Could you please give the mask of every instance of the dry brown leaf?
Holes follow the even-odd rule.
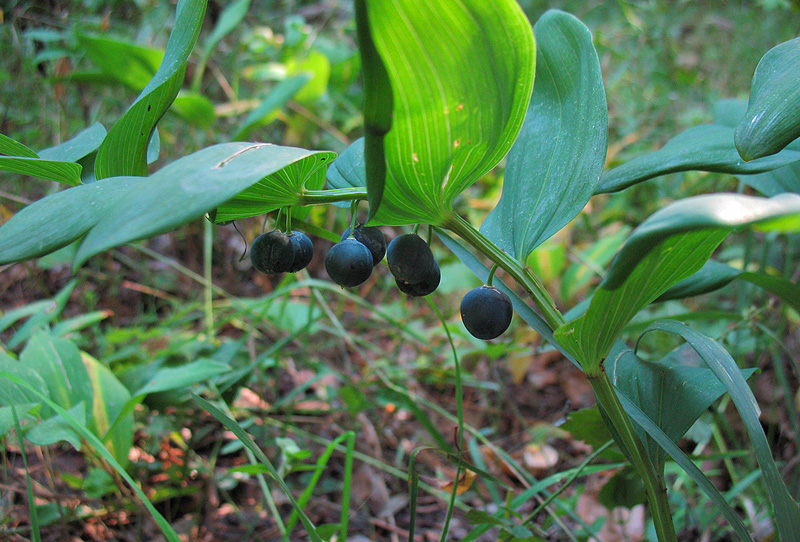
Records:
[[[559,456],[557,450],[546,444],[531,443],[526,445],[523,457],[525,466],[532,471],[540,471],[549,469],[555,466],[559,460]]]
[[[458,485],[456,489],[456,494],[459,495],[467,491],[473,484],[477,476],[477,474],[471,470],[465,469],[458,481]],[[441,489],[447,492],[451,492],[453,489],[454,481],[449,481],[440,486]]]

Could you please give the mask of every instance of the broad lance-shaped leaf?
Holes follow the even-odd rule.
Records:
[[[400,225],[420,222],[439,224],[451,213],[452,202],[458,194],[497,164],[510,148],[522,124],[531,94],[535,65],[535,48],[529,23],[515,0],[462,0],[458,2],[442,0],[410,0],[402,2],[367,0],[367,12],[372,39],[389,75],[393,97],[393,115],[391,129],[384,139],[387,174],[383,200],[375,218],[376,223]]]
[[[328,169],[327,174],[328,188],[337,190],[366,188],[366,162],[364,152],[364,138],[359,138],[350,145],[336,158]],[[350,201],[343,201],[333,204],[339,207],[344,208],[350,208]]]
[[[179,0],[177,8],[174,26],[168,41],[164,58],[155,75],[132,105],[113,127],[99,149],[95,164],[95,174],[98,179],[121,175],[144,176],[148,175],[146,155],[148,143],[159,120],[171,105],[182,85],[187,61],[201,28],[207,0]]]
[[[107,367],[86,353],[81,352],[82,360],[91,380],[94,391],[93,403],[87,425],[93,434],[99,437],[105,436],[109,428],[113,424],[114,430],[105,443],[108,450],[120,464],[127,465],[129,461],[128,455],[133,442],[133,412],[124,412],[123,407],[130,398],[130,393]]]
[[[728,126],[714,125],[701,125],[690,128],[672,139],[659,150],[636,158],[604,173],[596,190],[596,194],[620,191],[633,185],[668,173],[695,170],[735,174],[748,174],[769,171],[800,161],[800,150],[784,150],[774,155],[747,162],[740,157],[734,145],[734,129]]]
[[[744,271],[710,259],[700,270],[670,288],[658,297],[657,301],[664,301],[672,299],[679,299],[699,295],[720,289],[738,278],[759,286],[779,298],[800,313],[800,287],[783,276]]]
[[[767,199],[736,194],[715,194],[684,199],[670,205],[652,215],[635,230],[612,262],[609,272],[595,293],[585,314],[559,328],[555,333],[556,340],[578,360],[589,375],[598,371],[621,330],[637,312],[657,298],[671,286],[698,271],[723,239],[735,228],[746,227],[762,230],[793,231],[800,230],[800,195],[786,194]]]
[[[37,372],[47,385],[48,395],[51,399],[66,409],[70,409],[76,405],[84,402],[88,411],[93,401],[93,390],[91,381],[81,359],[80,351],[72,342],[66,339],[55,339],[45,332],[39,332],[32,337],[20,355],[20,363]],[[48,417],[53,413],[42,413]]]
[[[24,208],[0,228],[0,262],[5,263],[41,256],[64,246],[84,236],[77,253],[75,266],[79,266],[91,256],[114,246],[168,231],[225,203],[260,181],[265,194],[258,205],[261,210],[297,204],[300,200],[305,180],[312,179],[321,184],[324,174],[324,166],[332,160],[333,153],[264,144],[250,144],[238,142],[212,146],[176,161],[148,177],[115,177],[68,189],[46,197]]]
[[[558,231],[580,212],[592,196],[603,169],[607,145],[608,126],[607,107],[599,62],[588,28],[573,16],[563,12],[552,10],[545,13],[534,26],[537,47],[536,76],[531,100],[522,129],[508,156],[504,176],[502,196],[496,208],[490,213],[481,227],[482,232],[504,250],[520,260],[526,258],[534,248]]]
[[[619,390],[635,404],[675,442],[679,440],[709,406],[727,390],[709,368],[688,366],[680,363],[682,349],[678,349],[657,362],[649,362],[640,358],[622,343],[617,342],[608,357],[606,371]],[[663,468],[666,452],[642,429],[637,426],[637,431],[648,453],[659,471]],[[748,378],[754,373],[755,369],[742,370],[743,378]]]
[[[70,186],[80,184],[82,168],[77,162],[93,152],[98,148],[106,134],[105,128],[100,123],[96,123],[65,142],[37,153],[20,143],[0,133],[0,156],[0,170],[10,171],[30,176],[64,183]]]
[[[800,160],[782,167],[760,173],[750,174],[736,174],[737,178],[747,185],[752,187],[763,195],[772,196],[785,192],[800,193]],[[748,106],[746,100],[729,99],[716,102],[714,106],[714,123],[735,128],[744,117]],[[796,139],[784,148],[787,150],[800,152],[800,139]]]
[[[798,75],[800,71],[800,38],[795,38],[773,48],[764,55],[757,66],[752,82],[749,106],[745,116],[736,128],[736,146],[744,160],[752,160],[776,153],[800,136],[800,85],[798,85]]]
[[[778,532],[782,541],[795,541],[800,530],[800,506],[790,495],[775,463],[764,430],[759,421],[760,410],[756,399],[746,382],[735,361],[726,350],[713,340],[677,321],[665,320],[652,325],[644,333],[657,330],[676,334],[685,339],[713,372],[729,393],[749,435],[756,458],[761,468],[770,501],[773,505]]]

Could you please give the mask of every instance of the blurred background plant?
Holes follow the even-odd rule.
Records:
[[[382,266],[358,291],[345,291],[328,282],[319,255],[304,274],[272,278],[257,275],[241,256],[247,243],[229,226],[214,229],[212,268],[204,268],[203,225],[195,222],[177,232],[106,252],[72,275],[70,249],[33,261],[4,267],[0,276],[0,360],[7,368],[15,358],[31,360],[27,377],[42,380],[41,392],[72,416],[86,419],[92,435],[76,433],[53,407],[30,408],[16,427],[9,408],[2,411],[4,497],[0,498],[0,535],[20,541],[41,530],[42,538],[154,539],[157,530],[104,454],[90,444],[91,435],[108,442],[107,450],[143,487],[148,501],[189,540],[259,540],[289,538],[291,505],[256,469],[252,450],[190,400],[190,392],[225,400],[230,412],[270,457],[298,499],[307,492],[306,512],[316,525],[337,524],[344,508],[352,539],[405,540],[411,517],[407,486],[409,459],[414,456],[423,491],[414,509],[417,531],[436,540],[447,508],[445,493],[453,487],[456,468],[450,457],[418,448],[426,445],[454,453],[455,369],[445,329],[427,303],[399,296]],[[496,523],[487,516],[524,494],[532,521],[517,539],[580,540],[653,540],[641,506],[643,498],[614,448],[602,448],[604,436],[566,418],[591,416],[595,397],[579,371],[543,345],[533,331],[516,323],[503,339],[490,343],[475,341],[458,319],[457,300],[479,281],[440,244],[433,242],[443,279],[433,299],[445,318],[463,367],[467,458],[482,474],[457,480],[460,499],[450,533],[461,540],[475,527],[489,531],[479,540],[496,540],[499,532],[514,533],[518,520]],[[340,152],[361,134],[361,90],[351,2],[341,0],[211,2],[178,99],[159,125],[160,155],[152,170],[211,143],[245,139]],[[570,10],[593,31],[609,101],[609,167],[656,149],[688,127],[715,120],[715,103],[724,98],[746,98],[754,67],[767,49],[798,34],[796,3],[775,1],[656,2],[520,2],[533,22],[549,7]],[[36,150],[56,146],[95,122],[111,126],[152,77],[161,60],[175,13],[171,2],[13,1],[0,9],[0,131]],[[651,320],[668,316],[694,320],[693,326],[721,342],[743,366],[761,368],[755,387],[768,437],[794,498],[798,495],[798,313],[758,289],[737,281],[717,294],[652,305],[628,329],[633,340]],[[618,194],[598,196],[567,228],[534,252],[529,261],[563,309],[584,299],[634,225],[675,198],[715,191],[753,191],[743,180],[724,174],[690,172],[667,175]],[[723,397],[696,422],[683,445],[740,510],[757,539],[768,539],[773,529],[744,432]],[[727,242],[717,258],[734,266],[797,278],[797,236],[744,234]],[[726,540],[732,535],[714,507],[681,470],[667,466],[680,539]],[[57,190],[56,184],[3,173],[0,213],[4,221],[28,203]],[[501,166],[463,194],[458,209],[477,225],[500,197]],[[344,213],[320,206],[304,219],[321,255],[347,225]],[[61,393],[86,375],[93,379],[93,412],[74,410],[76,396]],[[663,334],[646,335],[647,352],[666,354],[679,344]],[[28,390],[16,387],[1,405],[40,403]],[[247,241],[262,229],[262,218],[238,223]],[[62,386],[48,378],[50,370],[70,375]],[[213,315],[210,319],[202,293],[213,291]],[[349,487],[353,504],[342,502],[342,487]],[[350,430],[356,435],[352,449],[345,444]]]

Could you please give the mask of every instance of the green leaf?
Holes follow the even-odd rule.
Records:
[[[93,387],[87,371],[81,359],[80,350],[70,341],[62,338],[54,339],[48,334],[44,332],[39,332],[32,337],[20,355],[20,363],[36,372],[46,384],[49,397],[58,404],[68,410],[81,403],[85,404],[87,410],[93,403]],[[48,412],[43,412],[43,416],[49,417]]]
[[[62,416],[56,415],[37,424],[29,429],[25,434],[25,438],[33,444],[41,446],[48,446],[60,441],[64,441],[70,444],[74,448],[79,451],[81,450],[81,444],[80,435],[76,433]],[[66,412],[82,425],[85,425],[86,415],[86,404],[80,403],[71,408]]]
[[[296,501],[292,493],[265,454],[239,424],[212,404],[199,396],[193,394],[193,399],[199,406],[207,411],[228,429],[235,434],[245,447],[249,449],[260,463],[266,467],[272,479],[274,479],[289,500],[294,510],[298,515],[312,542],[322,542],[313,524]]]
[[[375,216],[376,223],[401,225],[419,222],[438,224],[451,212],[452,202],[462,191],[497,164],[510,148],[522,124],[531,94],[535,65],[535,48],[529,23],[515,0],[463,0],[459,2],[412,0],[400,3],[371,0],[367,3],[370,32],[391,81],[393,100],[391,128],[383,141],[385,148],[386,180],[383,201]],[[380,142],[371,144],[372,133],[388,128],[384,123],[366,126],[366,167],[382,167],[382,162],[373,158],[373,151],[378,155]],[[371,198],[377,197],[377,189],[369,180],[367,188]],[[370,200],[371,212],[375,212],[376,204]],[[367,105],[365,123],[371,108]]]
[[[39,403],[19,403],[12,406],[0,406],[0,439],[2,439],[15,424],[12,409],[14,409],[17,417],[20,421],[25,420],[34,420],[40,408]],[[3,381],[0,385],[0,391],[5,386],[10,384]],[[0,404],[3,404],[1,399]]]
[[[618,342],[606,362],[606,370],[620,392],[637,405],[639,409],[658,425],[673,442],[678,442],[707,408],[727,390],[709,368],[686,366],[679,361],[685,357],[680,348],[657,362],[649,362],[641,359],[632,350],[625,348]],[[658,472],[662,472],[667,453],[643,430],[638,429],[639,436]],[[756,370],[751,369],[742,371],[744,378],[749,378]]]
[[[364,138],[359,138],[347,147],[344,152],[334,160],[327,172],[328,188],[337,190],[355,188],[366,188],[366,172],[364,150]],[[341,201],[333,204],[342,208],[350,208],[350,201]]]
[[[698,271],[708,259],[716,247],[734,228],[746,226],[755,229],[777,229],[781,231],[800,229],[800,195],[785,194],[768,199],[734,194],[716,194],[689,198],[676,202],[653,214],[636,229],[612,262],[609,272],[593,297],[584,315],[560,327],[555,333],[556,340],[580,361],[585,371],[590,374],[599,369],[619,333],[638,311],[656,299],[671,286]]]
[[[147,176],[148,171],[146,157],[148,142],[158,122],[176,97],[183,82],[187,61],[201,28],[206,6],[206,0],[179,0],[174,26],[169,38],[163,60],[156,73],[129,109],[111,129],[99,149],[95,163],[95,174],[98,179],[121,175]]]
[[[6,155],[33,158],[38,158],[38,154],[26,146],[7,136],[0,134],[0,155]]]
[[[646,500],[644,485],[642,479],[630,465],[616,472],[612,478],[605,483],[598,494],[598,502],[604,506],[609,510],[619,507],[632,508],[639,504],[644,504]]]
[[[97,437],[71,416],[63,407],[52,401],[45,395],[13,373],[0,370],[0,379],[6,379],[32,393],[39,401],[43,402],[52,409],[66,421],[72,429],[88,442],[92,447],[128,484],[141,500],[169,542],[180,542],[178,535],[162,515],[156,509],[139,486],[103,445]]]
[[[13,349],[25,342],[31,335],[45,327],[59,317],[77,284],[77,280],[70,280],[51,300],[34,303],[28,306],[6,314],[0,321],[0,330],[12,324],[22,317],[29,316],[31,317],[19,328],[8,343],[8,347]],[[30,312],[26,311],[28,307],[36,307],[36,311]]]
[[[782,300],[796,311],[800,313],[800,287],[783,276],[752,272],[746,272],[715,261],[709,260],[701,269],[689,277],[676,284],[659,297],[658,301],[677,299],[704,294],[721,288],[738,278],[759,286]]]
[[[615,258],[603,285],[606,289],[613,289],[619,286],[644,257],[665,238],[691,232],[716,231],[728,233],[735,228],[746,227],[762,231],[800,231],[800,195],[784,194],[769,198],[764,198],[734,194],[713,194],[687,198],[673,203],[655,213],[636,228],[628,241]]]
[[[240,125],[237,133],[233,139],[236,140],[246,140],[252,130],[263,124],[265,118],[269,117],[272,113],[285,105],[311,78],[308,74],[303,73],[288,78],[277,84],[264,99],[260,105],[250,113]]]
[[[321,189],[325,181],[325,166],[335,158],[335,153],[327,151],[306,151],[294,147],[258,147],[262,157],[255,157],[249,162],[243,162],[237,166],[240,174],[248,173],[247,167],[253,168],[257,165],[265,166],[256,161],[269,159],[287,164],[279,169],[275,169],[256,183],[251,183],[247,188],[217,207],[214,222],[219,223],[252,216],[258,216],[283,207],[300,204],[303,191]],[[292,161],[292,155],[296,156]]]
[[[773,459],[766,436],[758,418],[760,413],[757,401],[741,373],[736,363],[727,351],[713,340],[677,321],[662,321],[651,326],[644,332],[655,331],[663,331],[676,334],[684,338],[705,362],[728,391],[741,417],[750,438],[756,458],[761,468],[768,494],[773,507],[780,539],[786,541],[793,540],[800,531],[800,507],[791,497]]]
[[[46,160],[65,162],[76,162],[87,156],[98,149],[107,133],[102,124],[95,123],[90,126],[67,141],[55,146],[39,151],[39,157]]]
[[[56,157],[63,153],[45,150],[41,156],[22,144],[0,133],[0,156],[0,171],[9,171],[38,178],[60,182],[70,185],[80,184],[82,167],[73,160],[65,160]]]
[[[33,369],[24,365],[18,360],[12,358],[4,354],[0,353],[0,371],[9,374],[15,375],[23,381],[40,390],[47,390],[47,385],[40,375]],[[13,381],[3,380],[0,383],[0,405],[4,406],[25,405],[37,404],[40,402],[37,398],[35,394],[31,393],[23,386],[18,386]]]
[[[231,367],[227,364],[208,359],[202,359],[194,362],[176,367],[165,367],[158,370],[147,383],[135,392],[134,396],[144,396],[148,394],[183,388],[203,381],[231,370]]]
[[[82,34],[78,34],[77,38],[81,48],[86,52],[89,59],[101,69],[102,73],[109,76],[115,81],[135,91],[141,91],[152,78],[157,71],[164,58],[164,52],[157,49],[143,47],[116,40]]]
[[[94,391],[92,410],[87,425],[93,434],[99,437],[104,437],[112,424],[115,429],[106,443],[106,448],[121,465],[127,465],[129,461],[128,457],[130,449],[133,443],[134,429],[133,425],[134,421],[132,412],[124,412],[124,406],[130,399],[130,393],[106,366],[87,354],[82,353],[82,360],[91,380]]]
[[[714,485],[686,454],[647,416],[629,399],[623,393],[618,393],[620,400],[626,411],[637,424],[643,428],[700,487],[717,506],[741,540],[752,542],[752,539],[742,521],[730,505],[719,492]]]
[[[207,98],[201,94],[181,89],[171,107],[171,111],[198,128],[210,128],[217,117],[212,102]]]
[[[274,208],[295,204],[300,201],[304,184],[321,185],[324,180],[324,165],[331,161],[333,153],[264,144],[229,143],[206,148],[170,164],[149,177],[115,177],[76,187],[48,196],[24,208],[0,228],[0,262],[5,263],[47,254],[84,236],[76,256],[76,268],[93,255],[114,246],[168,231],[221,205],[257,183],[258,187],[246,195],[243,202],[232,201],[231,206],[223,207],[223,214],[235,218],[263,213]]]
[[[599,62],[589,29],[573,15],[551,9],[541,17],[533,28],[537,43],[536,76],[531,100],[522,129],[508,156],[504,176],[502,196],[496,208],[490,213],[481,227],[481,231],[501,248],[519,260],[524,260],[532,250],[578,215],[593,194],[603,169],[607,147],[608,125],[607,107]]]
[[[800,137],[800,87],[797,74],[800,73],[800,38],[795,38],[773,48],[764,55],[757,66],[753,79],[748,110],[736,129],[736,146],[744,160],[752,160],[777,153],[792,141]]]
[[[375,35],[377,23],[369,20],[369,15],[372,10],[379,9],[377,2],[366,0],[354,0],[358,48],[361,61],[362,82],[364,90],[364,119],[365,179],[368,192],[369,209],[368,221],[374,218],[382,202],[387,176],[385,138],[392,126],[394,101],[394,86],[387,71],[387,66],[376,48]]]
[[[737,178],[766,196],[772,196],[785,192],[800,193],[800,162],[795,162],[786,166],[760,173],[752,174],[736,174]],[[728,99],[719,101],[714,104],[714,123],[735,128],[744,117],[747,110],[747,100]],[[800,138],[786,146],[786,150],[800,151]]]
[[[570,413],[567,419],[560,427],[562,429],[570,433],[574,439],[581,441],[597,450],[614,438],[609,430],[600,412],[599,408],[595,406],[596,407],[586,408],[576,411]],[[601,457],[614,461],[624,460],[624,456],[621,453],[618,448],[610,447],[602,453]]]
[[[641,156],[604,173],[595,193],[606,193],[619,191],[646,180],[666,174],[683,171],[696,170],[735,174],[748,174],[768,171],[783,167],[800,160],[800,151],[787,149],[777,154],[748,162],[743,160],[739,155],[734,144],[734,128],[714,124],[695,126],[683,132],[669,141],[660,150]]]

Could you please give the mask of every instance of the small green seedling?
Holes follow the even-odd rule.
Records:
[[[466,294],[462,300],[460,307],[460,311],[463,323],[469,332],[478,339],[487,340],[495,339],[507,330],[512,319],[513,313],[511,301],[505,293],[492,286],[485,285],[473,289]]]

